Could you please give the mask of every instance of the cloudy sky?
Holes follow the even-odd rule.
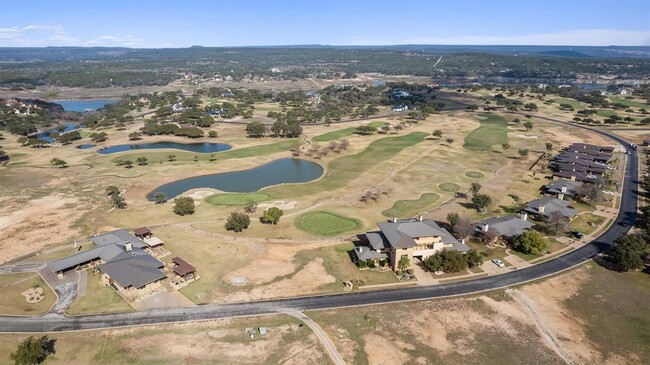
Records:
[[[57,46],[115,46],[157,48],[162,47],[283,45],[300,44],[363,45],[409,44],[531,45],[637,45],[650,46],[650,0],[410,0],[283,0],[224,0],[218,1],[196,0],[171,1],[163,0],[109,0],[61,1],[0,0],[0,46],[10,47]]]

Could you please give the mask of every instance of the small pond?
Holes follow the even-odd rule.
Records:
[[[88,149],[92,148],[96,146],[95,144],[83,144],[79,145],[75,148],[82,149]]]
[[[231,149],[231,145],[223,143],[187,143],[165,142],[156,142],[152,143],[133,144],[125,145],[117,145],[99,149],[97,152],[101,154],[110,154],[120,152],[137,150],[158,149],[177,149],[197,153],[212,153],[224,151]]]
[[[53,100],[52,102],[62,105],[65,111],[72,112],[83,112],[89,110],[97,110],[103,107],[107,104],[113,104],[117,102],[117,100],[105,99],[99,100]]]
[[[163,185],[155,189],[146,196],[148,200],[153,201],[156,193],[161,192],[165,194],[167,199],[171,199],[189,190],[199,188],[214,188],[225,192],[244,193],[257,191],[265,187],[285,183],[299,183],[312,181],[322,176],[324,169],[319,165],[311,161],[291,158],[282,158],[252,169],[192,177]]]
[[[82,128],[82,126],[78,124],[67,123],[64,130],[60,131],[56,128],[50,129],[37,134],[36,138],[40,139],[49,143],[53,143],[53,139],[49,137],[50,135],[51,134],[55,132],[60,134],[64,133],[69,132],[76,129]]]

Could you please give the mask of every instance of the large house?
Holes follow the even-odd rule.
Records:
[[[91,241],[97,246],[95,248],[85,251],[48,263],[53,272],[63,274],[67,271],[83,267],[96,267],[108,277],[108,282],[118,289],[140,289],[165,278],[166,274],[161,270],[165,264],[150,254],[146,250],[155,246],[160,246],[163,242],[154,237],[144,228],[135,231],[142,234],[142,240],[131,234],[126,230],[122,229],[92,237]]]
[[[475,228],[476,236],[481,237],[486,236],[489,231],[492,230],[496,232],[502,239],[511,239],[527,231],[535,225],[527,220],[527,214],[523,213],[521,217],[512,216],[496,217],[490,218],[477,222]]]
[[[407,219],[395,219],[378,223],[379,231],[368,232],[360,236],[363,244],[354,248],[357,260],[375,260],[386,259],[396,272],[401,256],[407,256],[411,264],[414,258],[424,259],[443,249],[454,250],[465,252],[469,250],[468,246],[454,238],[448,231],[440,227],[432,220],[423,220],[421,215],[417,218]]]
[[[571,221],[577,214],[576,210],[570,207],[570,202],[552,197],[546,197],[529,202],[528,205],[522,211],[540,220],[547,220],[555,212],[559,212],[561,216]]]
[[[557,180],[546,186],[546,194],[552,195],[561,200],[569,199],[573,199],[580,194],[583,189],[584,184],[582,182],[565,179],[560,179],[562,180]]]

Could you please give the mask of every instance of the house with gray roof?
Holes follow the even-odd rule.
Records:
[[[539,220],[547,220],[554,212],[558,212],[565,218],[572,220],[577,214],[576,210],[570,207],[570,202],[552,197],[546,197],[529,202],[523,210],[525,212]]]
[[[560,179],[562,180],[557,180],[546,186],[546,193],[554,196],[562,200],[566,198],[572,199],[579,195],[584,185],[582,182],[565,179]]]
[[[512,216],[496,217],[490,218],[477,222],[475,227],[476,235],[480,237],[484,236],[491,230],[496,231],[501,238],[510,239],[525,232],[535,225],[527,220],[527,214],[523,213],[521,217]]]
[[[48,266],[56,273],[61,273],[88,265],[97,264],[97,268],[109,277],[109,283],[118,285],[122,288],[141,288],[147,285],[165,278],[166,274],[161,270],[165,264],[144,250],[151,245],[146,242],[137,238],[124,229],[123,229],[92,237],[91,240],[97,247],[60,259],[49,262]]]
[[[374,260],[387,259],[393,269],[397,271],[397,264],[402,256],[407,256],[412,264],[414,258],[424,259],[443,249],[454,250],[465,252],[469,250],[468,246],[454,238],[449,232],[432,220],[423,220],[421,215],[417,218],[407,219],[400,219],[394,218],[386,222],[378,222],[379,231],[369,232],[359,236],[363,244],[354,248],[357,260]]]

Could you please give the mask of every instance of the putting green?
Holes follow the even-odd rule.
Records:
[[[475,171],[468,171],[464,174],[468,177],[471,178],[482,178],[486,176],[483,173]]]
[[[451,192],[455,192],[459,191],[461,187],[460,186],[459,184],[451,183],[443,183],[439,185],[439,188],[444,191]]]
[[[361,227],[361,222],[355,219],[339,215],[325,211],[316,211],[314,212],[309,212],[299,216],[295,222],[296,227],[300,229],[319,236],[332,236],[346,231],[350,231]]]
[[[243,206],[247,204],[249,200],[253,200],[257,203],[268,199],[268,195],[263,193],[245,193],[243,194],[215,194],[208,197],[204,200],[207,202],[214,205],[239,206]]]
[[[382,215],[389,217],[396,216],[394,217],[405,218],[412,217],[428,208],[440,198],[439,194],[431,193],[426,193],[421,195],[418,199],[412,200],[400,200],[396,201],[391,208],[382,212]]]

